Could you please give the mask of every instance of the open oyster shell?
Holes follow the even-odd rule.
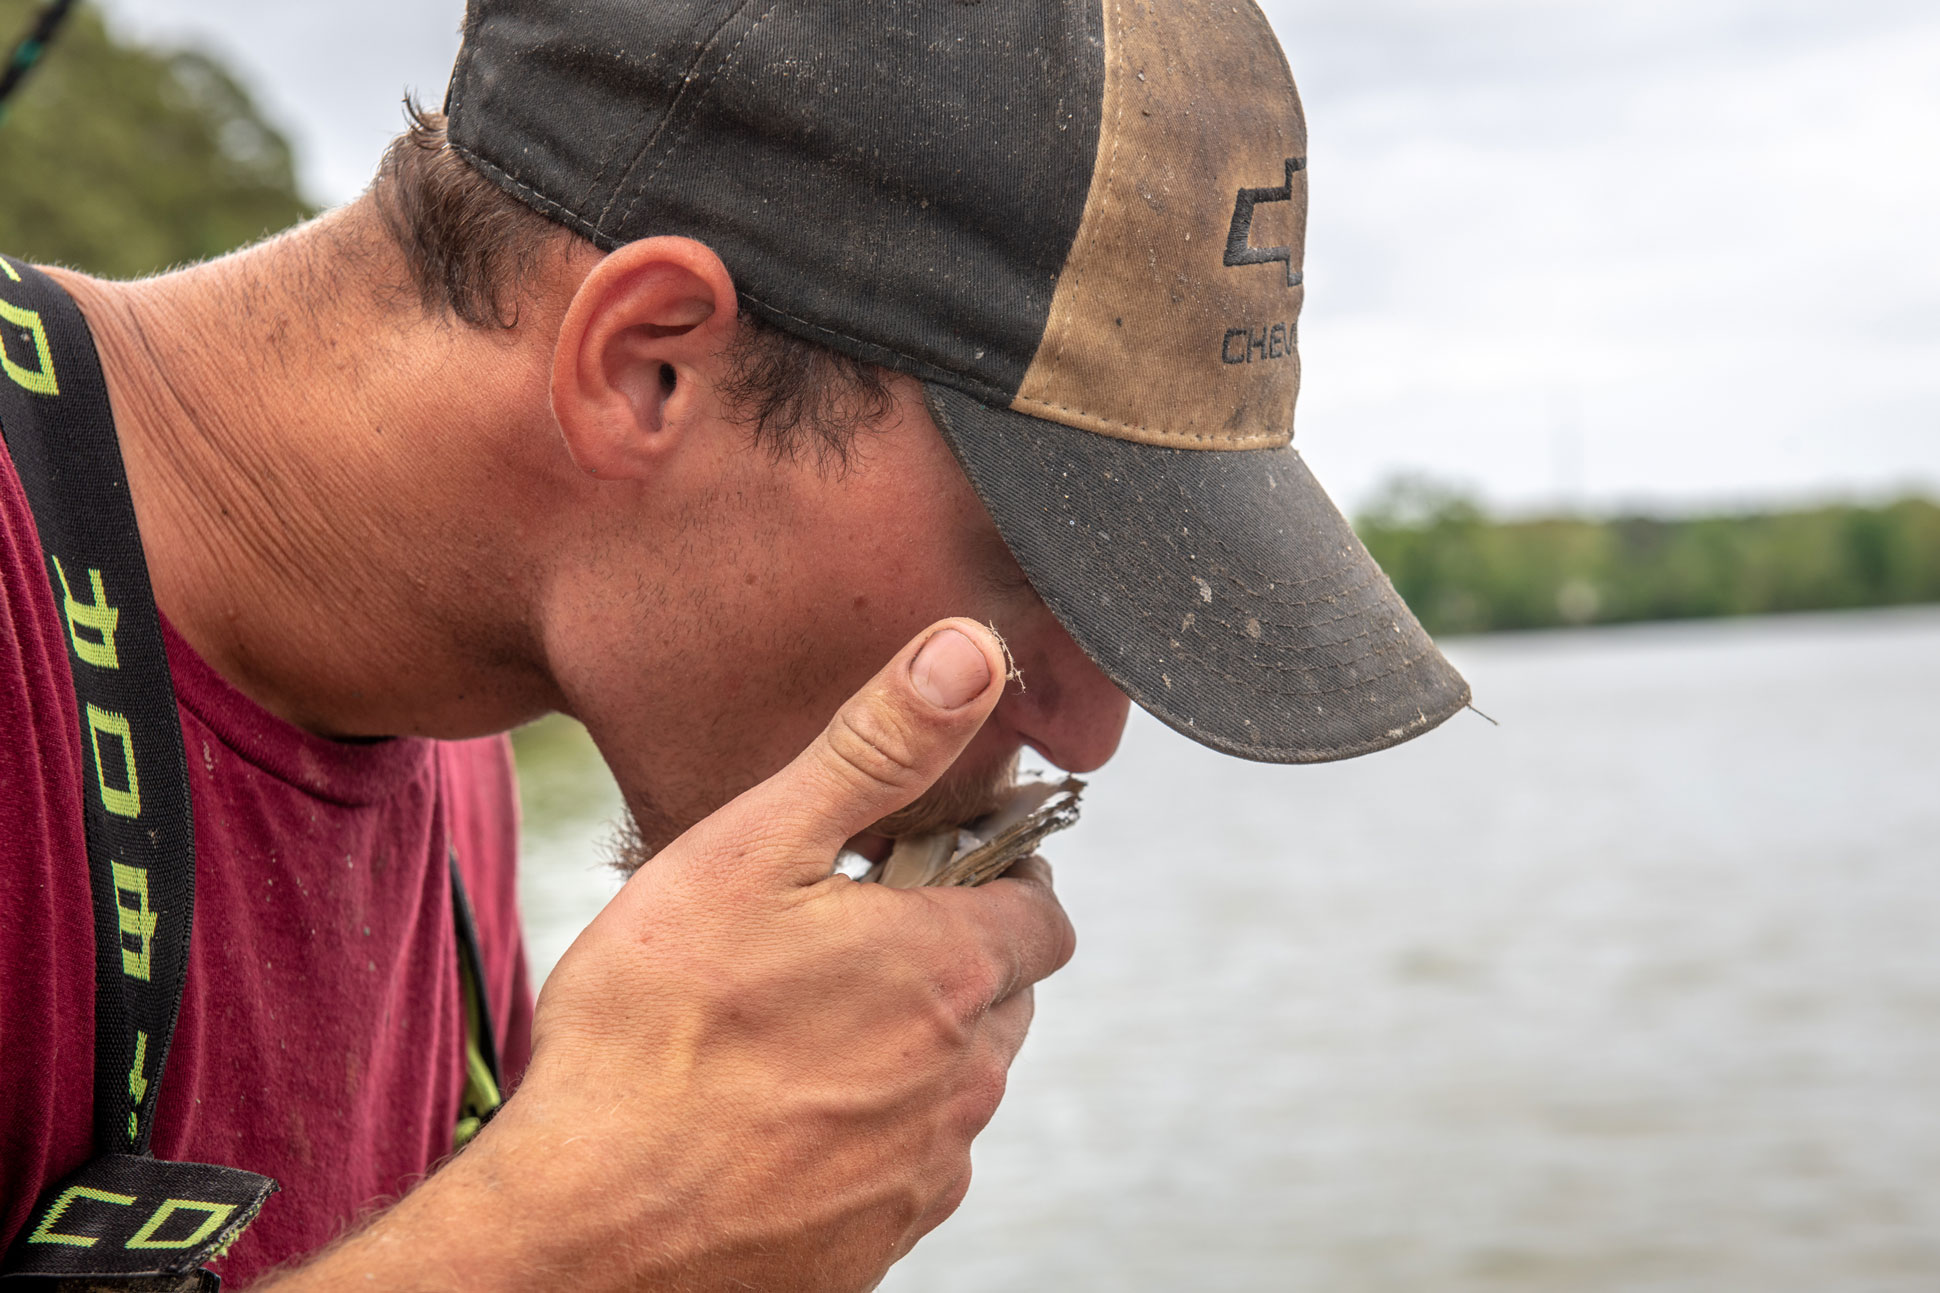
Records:
[[[1031,854],[1045,837],[1077,823],[1084,781],[1068,777],[1059,782],[1033,781],[1020,784],[1004,807],[964,827],[900,839],[879,867],[846,850],[837,860],[835,870],[854,879],[877,882],[896,888],[982,884],[1000,875],[1017,861]]]

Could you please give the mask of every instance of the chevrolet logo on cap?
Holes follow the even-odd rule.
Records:
[[[1260,203],[1286,202],[1292,200],[1295,172],[1304,172],[1306,158],[1287,158],[1285,183],[1276,188],[1241,188],[1235,200],[1232,221],[1228,233],[1224,264],[1234,266],[1279,262],[1286,266],[1286,284],[1289,288],[1303,285],[1303,273],[1293,266],[1291,248],[1284,246],[1260,248],[1251,245],[1250,238],[1254,209]]]

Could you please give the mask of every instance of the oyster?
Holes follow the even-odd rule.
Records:
[[[1077,823],[1084,781],[1069,777],[1059,782],[1037,780],[1020,784],[1004,807],[960,828],[898,839],[889,856],[878,866],[847,849],[838,857],[834,870],[856,880],[873,881],[895,888],[934,886],[979,885],[999,876],[1014,863],[1031,854],[1044,838]]]

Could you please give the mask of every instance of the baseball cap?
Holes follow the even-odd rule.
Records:
[[[713,248],[734,278],[742,306],[782,330],[921,380],[929,410],[1035,590],[1090,657],[1143,708],[1200,743],[1251,760],[1310,763],[1368,753],[1427,731],[1467,703],[1468,687],[1422,629],[1292,447],[1307,186],[1305,119],[1287,63],[1265,18],[1249,0],[470,0],[446,107],[452,147],[510,194],[607,250],[652,234],[689,235]]]

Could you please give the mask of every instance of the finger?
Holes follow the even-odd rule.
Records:
[[[1053,882],[1053,871],[1049,861],[1040,854],[1032,853],[1016,861],[1002,873],[1002,878],[1029,880],[1051,887]]]
[[[918,798],[952,765],[981,727],[1002,693],[1006,672],[1002,650],[990,630],[968,619],[943,620],[917,637],[840,709],[822,733],[782,771],[735,800],[702,824],[706,835],[719,838],[721,832],[739,842],[743,856],[772,864],[771,876],[804,886],[825,879],[841,843]]]
[[[953,1107],[952,1130],[969,1140],[980,1134],[997,1112],[1007,1088],[1010,1070],[1026,1038],[1034,1010],[1034,993],[1027,988],[990,1009],[977,1023],[976,1060],[971,1071],[978,1077],[961,1091]]]
[[[987,1042],[1006,1068],[1014,1061],[1023,1044],[1034,1017],[1034,991],[1027,986],[995,1004],[985,1015],[982,1026]]]
[[[951,1186],[912,1225],[902,1238],[896,1251],[896,1261],[906,1256],[920,1240],[953,1215],[966,1197],[972,1181],[972,1168],[967,1152],[959,1173]]]
[[[1075,930],[1048,881],[1048,869],[1025,862],[1011,869],[1005,876],[980,887],[925,891],[937,901],[952,904],[966,923],[981,960],[997,969],[986,1002],[994,1006],[1049,976],[1070,961],[1076,946]]]
[[[988,1061],[995,1078],[993,1091],[972,1098],[963,1112],[966,1120],[955,1128],[968,1141],[981,1134],[997,1110],[1009,1070],[1025,1039],[1034,1012],[1034,994],[1027,987],[990,1009],[980,1022],[979,1048],[990,1057]],[[912,1244],[953,1213],[961,1203],[970,1183],[970,1162],[966,1152],[961,1174],[954,1184],[911,1229],[907,1243]]]

